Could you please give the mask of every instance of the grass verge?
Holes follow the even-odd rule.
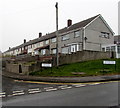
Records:
[[[103,65],[103,60],[96,60],[81,62],[77,63],[67,64],[60,66],[59,66],[58,70],[56,67],[44,69],[41,70],[43,71],[31,72],[30,75],[37,76],[54,76],[52,77],[57,76],[72,76],[70,77],[75,76],[91,76],[104,75],[119,74],[120,74],[120,59],[108,59],[112,61],[113,60],[117,61],[116,62],[116,71],[115,69],[115,65]]]

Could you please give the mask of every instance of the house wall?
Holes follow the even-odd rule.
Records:
[[[83,33],[85,33],[85,37],[87,37],[87,39],[85,43],[85,50],[102,51],[101,50],[101,46],[104,45],[109,44],[113,44],[114,43],[114,39],[113,35],[106,25],[104,24],[100,17],[98,18],[91,23],[90,25],[85,28],[85,32]],[[109,38],[110,36],[109,40],[108,38],[101,37],[101,32],[105,32],[109,33]]]
[[[82,34],[82,30],[77,30],[78,31],[80,32],[80,36],[79,37],[75,37],[74,33],[76,30],[68,33],[65,33],[61,35],[61,33],[58,39],[58,42],[59,52],[62,52],[62,48],[66,46],[69,46],[70,44],[77,43],[81,44],[81,46],[79,50],[82,50],[82,36],[83,38]],[[67,40],[62,40],[62,36],[67,35],[65,34],[69,34],[69,37],[71,37]]]

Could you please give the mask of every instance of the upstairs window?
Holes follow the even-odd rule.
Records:
[[[67,35],[62,36],[61,40],[64,41],[64,40],[68,40],[70,38],[69,35],[70,34],[65,34]]]
[[[100,37],[104,38],[108,38],[109,40],[109,33],[105,32],[101,32],[101,33]]]
[[[45,44],[49,44],[49,40],[47,40],[46,39]]]
[[[74,31],[74,37],[79,37],[80,35],[80,31],[76,31],[75,33]]]
[[[52,43],[56,42],[56,38],[53,38],[51,39]]]

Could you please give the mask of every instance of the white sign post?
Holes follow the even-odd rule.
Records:
[[[42,67],[52,67],[52,64],[50,63],[42,63]]]
[[[109,61],[105,60],[104,62],[103,60],[103,70],[104,68],[104,64],[107,65],[105,64],[110,65],[115,65],[115,72],[116,70],[116,61]]]
[[[116,61],[103,61],[103,64],[116,64]]]
[[[42,63],[41,66],[47,68],[51,68],[51,73],[52,71],[52,63]],[[42,67],[41,70],[42,72]]]

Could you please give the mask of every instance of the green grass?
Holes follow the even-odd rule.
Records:
[[[103,63],[102,65],[103,60],[99,60],[89,61],[77,63],[68,64],[60,66],[59,67],[58,69],[55,67],[54,66],[51,71],[51,68],[44,69],[41,71],[35,72],[31,72],[30,75],[41,76],[93,76],[100,75],[115,74],[120,74],[120,59],[108,59],[111,60],[115,60],[116,62],[116,71],[115,69],[115,65],[104,65],[104,69],[105,68],[103,71]],[[86,74],[80,75],[74,75],[73,72],[78,73],[83,72]]]

